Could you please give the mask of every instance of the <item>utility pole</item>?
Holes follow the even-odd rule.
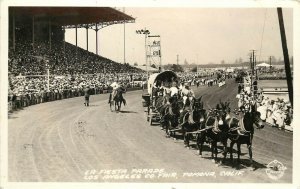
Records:
[[[255,58],[256,60],[255,55],[255,51],[257,50],[251,50],[252,52],[251,53],[252,59],[251,66],[252,76],[254,74],[255,62]]]
[[[249,68],[252,69],[252,53],[249,58],[250,59],[249,64]]]
[[[293,109],[293,87],[291,71],[290,67],[289,56],[288,51],[286,38],[285,31],[284,22],[282,12],[282,8],[277,8],[278,18],[280,31],[282,44],[283,53],[284,57],[285,67],[287,82],[288,89],[289,95],[289,99],[292,107]]]
[[[269,57],[270,67],[269,67],[271,70],[272,57],[271,56]]]
[[[256,55],[254,58],[254,63],[253,67],[255,68],[253,68],[255,76],[255,80],[257,80],[257,74],[256,63],[257,65],[256,59]]]
[[[250,63],[250,69],[252,69],[252,53],[250,54],[250,58],[249,59],[251,60],[249,62]],[[250,80],[251,88],[252,88],[252,79]],[[253,78],[251,77],[251,78]]]
[[[257,50],[249,50],[251,51],[250,58],[251,72],[251,91],[253,95],[253,77],[254,73],[255,59],[256,59],[255,56],[255,51]]]

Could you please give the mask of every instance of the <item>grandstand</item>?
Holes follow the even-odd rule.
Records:
[[[141,70],[130,66],[127,64],[121,64],[108,59],[85,50],[69,43],[65,42],[64,46],[63,43],[58,41],[52,44],[51,52],[49,49],[47,43],[40,42],[36,44],[34,51],[30,45],[30,41],[22,40],[16,44],[16,51],[10,50],[9,53],[9,72],[14,75],[45,75],[46,71],[46,63],[49,67],[50,71],[53,75],[64,75],[68,74],[72,75],[77,74],[84,74],[107,73],[130,73],[141,72]]]
[[[88,43],[86,50],[82,49],[77,46],[77,28],[94,29],[97,33],[99,29],[115,24],[126,23],[131,23],[135,21],[132,17],[125,14],[115,9],[107,7],[9,7],[9,72],[13,75],[46,75],[46,68],[49,68],[52,75],[109,73],[131,73],[140,72],[142,71],[126,64],[120,64],[111,60],[88,51]],[[67,43],[64,36],[66,28],[76,28],[76,36],[75,45]],[[98,47],[97,40],[96,41],[96,47]],[[88,40],[88,31],[87,38]]]
[[[130,23],[135,22],[134,18],[119,11],[113,8],[105,7],[9,7],[9,57],[8,61],[9,81],[8,97],[9,105],[9,109],[13,110],[31,105],[55,100],[59,100],[83,95],[84,87],[89,86],[95,94],[108,92],[110,83],[117,81],[123,84],[129,88],[136,88],[141,87],[134,82],[138,77],[141,81],[145,76],[145,72],[128,64],[121,64],[99,55],[88,51],[88,43],[87,49],[83,49],[77,46],[77,28],[86,28],[88,42],[88,30],[91,29],[97,33],[99,29],[115,24]],[[65,42],[65,28],[75,28],[76,36],[75,45]],[[98,47],[97,39],[96,41],[96,47]]]

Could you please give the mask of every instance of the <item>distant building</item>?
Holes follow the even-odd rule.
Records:
[[[184,70],[184,72],[191,72],[192,68],[188,67],[185,67]]]
[[[140,69],[144,71],[147,71],[148,69],[148,72],[153,72],[154,73],[159,71],[159,69],[148,66],[148,68],[144,65],[140,66],[133,66],[136,68]]]

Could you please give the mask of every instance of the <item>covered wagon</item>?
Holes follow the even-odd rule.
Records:
[[[175,81],[178,81],[178,77],[175,72],[171,71],[164,71],[164,72],[152,74],[149,78],[147,84],[147,93],[142,95],[143,102],[142,100],[142,102],[144,107],[148,109],[146,110],[147,114],[147,121],[149,121],[151,126],[153,122],[154,121],[159,121],[159,115],[155,107],[156,102],[156,98],[160,95],[162,95],[163,94],[159,93],[159,88],[162,86],[166,86]]]

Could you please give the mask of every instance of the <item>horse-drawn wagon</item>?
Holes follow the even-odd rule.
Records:
[[[147,93],[142,95],[143,102],[142,100],[143,105],[146,109],[147,115],[147,122],[148,120],[151,126],[153,122],[159,122],[161,118],[157,108],[157,99],[161,96],[163,95],[163,90],[161,87],[165,85],[174,81],[178,80],[178,76],[172,71],[164,71],[164,72],[152,74],[149,78],[147,84]]]

